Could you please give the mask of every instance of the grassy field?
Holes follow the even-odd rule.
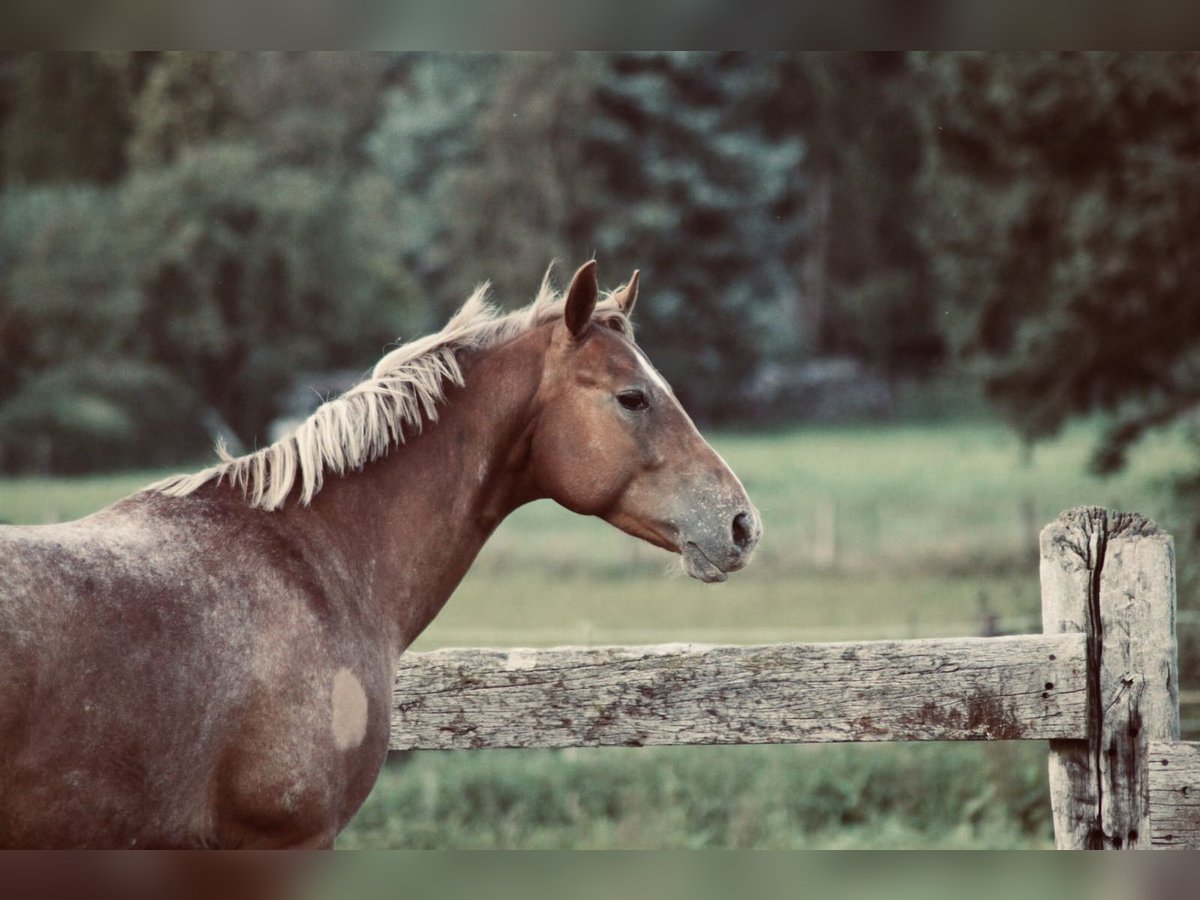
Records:
[[[723,585],[704,586],[678,575],[672,557],[546,503],[522,509],[503,525],[441,616],[419,640],[415,648],[690,641],[731,643],[959,635],[1038,628],[1036,532],[1063,509],[1085,503],[1142,511],[1171,528],[1168,482],[1188,466],[1191,451],[1179,434],[1161,434],[1139,449],[1129,470],[1107,481],[1083,474],[1095,429],[1082,424],[1029,456],[1007,430],[983,421],[945,424],[821,428],[766,435],[718,435],[714,442],[745,482],[764,515],[765,538],[755,564]],[[417,753],[389,766],[361,814],[342,839],[343,846],[574,847],[1029,846],[1049,841],[1043,748],[1037,745],[674,748],[551,752]],[[82,515],[145,484],[159,473],[104,478],[0,480],[0,520],[43,523]]]

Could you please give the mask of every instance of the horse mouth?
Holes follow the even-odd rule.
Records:
[[[724,582],[728,577],[727,572],[720,567],[709,558],[696,543],[689,541],[683,545],[681,553],[684,569],[689,576],[705,583],[715,583]]]

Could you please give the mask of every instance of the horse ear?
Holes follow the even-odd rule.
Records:
[[[567,293],[564,312],[564,319],[569,330],[573,336],[578,337],[587,329],[598,297],[598,287],[596,273],[596,260],[590,260],[581,266],[574,275]]]
[[[627,317],[631,316],[637,298],[640,271],[635,269],[629,281],[614,297],[622,312]]]

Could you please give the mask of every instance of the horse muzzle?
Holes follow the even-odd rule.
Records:
[[[689,576],[706,583],[724,582],[730,573],[740,570],[747,565],[762,535],[762,522],[757,510],[747,504],[747,508],[738,510],[732,517],[724,518],[718,528],[707,522],[705,527],[680,529],[681,539],[679,547],[684,569]]]

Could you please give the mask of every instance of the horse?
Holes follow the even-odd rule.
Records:
[[[325,404],[286,438],[242,457],[225,452],[205,470],[164,479],[84,519],[55,525],[0,527],[0,845],[32,847],[330,847],[372,788],[387,754],[393,677],[399,656],[439,612],[492,532],[516,507],[545,497],[679,555],[689,576],[712,583],[745,566],[761,534],[761,519],[738,478],[705,440],[633,338],[630,316],[637,298],[638,272],[622,288],[600,294],[593,260],[577,270],[564,294],[552,289],[549,270],[533,303],[506,314],[491,304],[483,284],[442,330],[386,353],[366,380]]]

